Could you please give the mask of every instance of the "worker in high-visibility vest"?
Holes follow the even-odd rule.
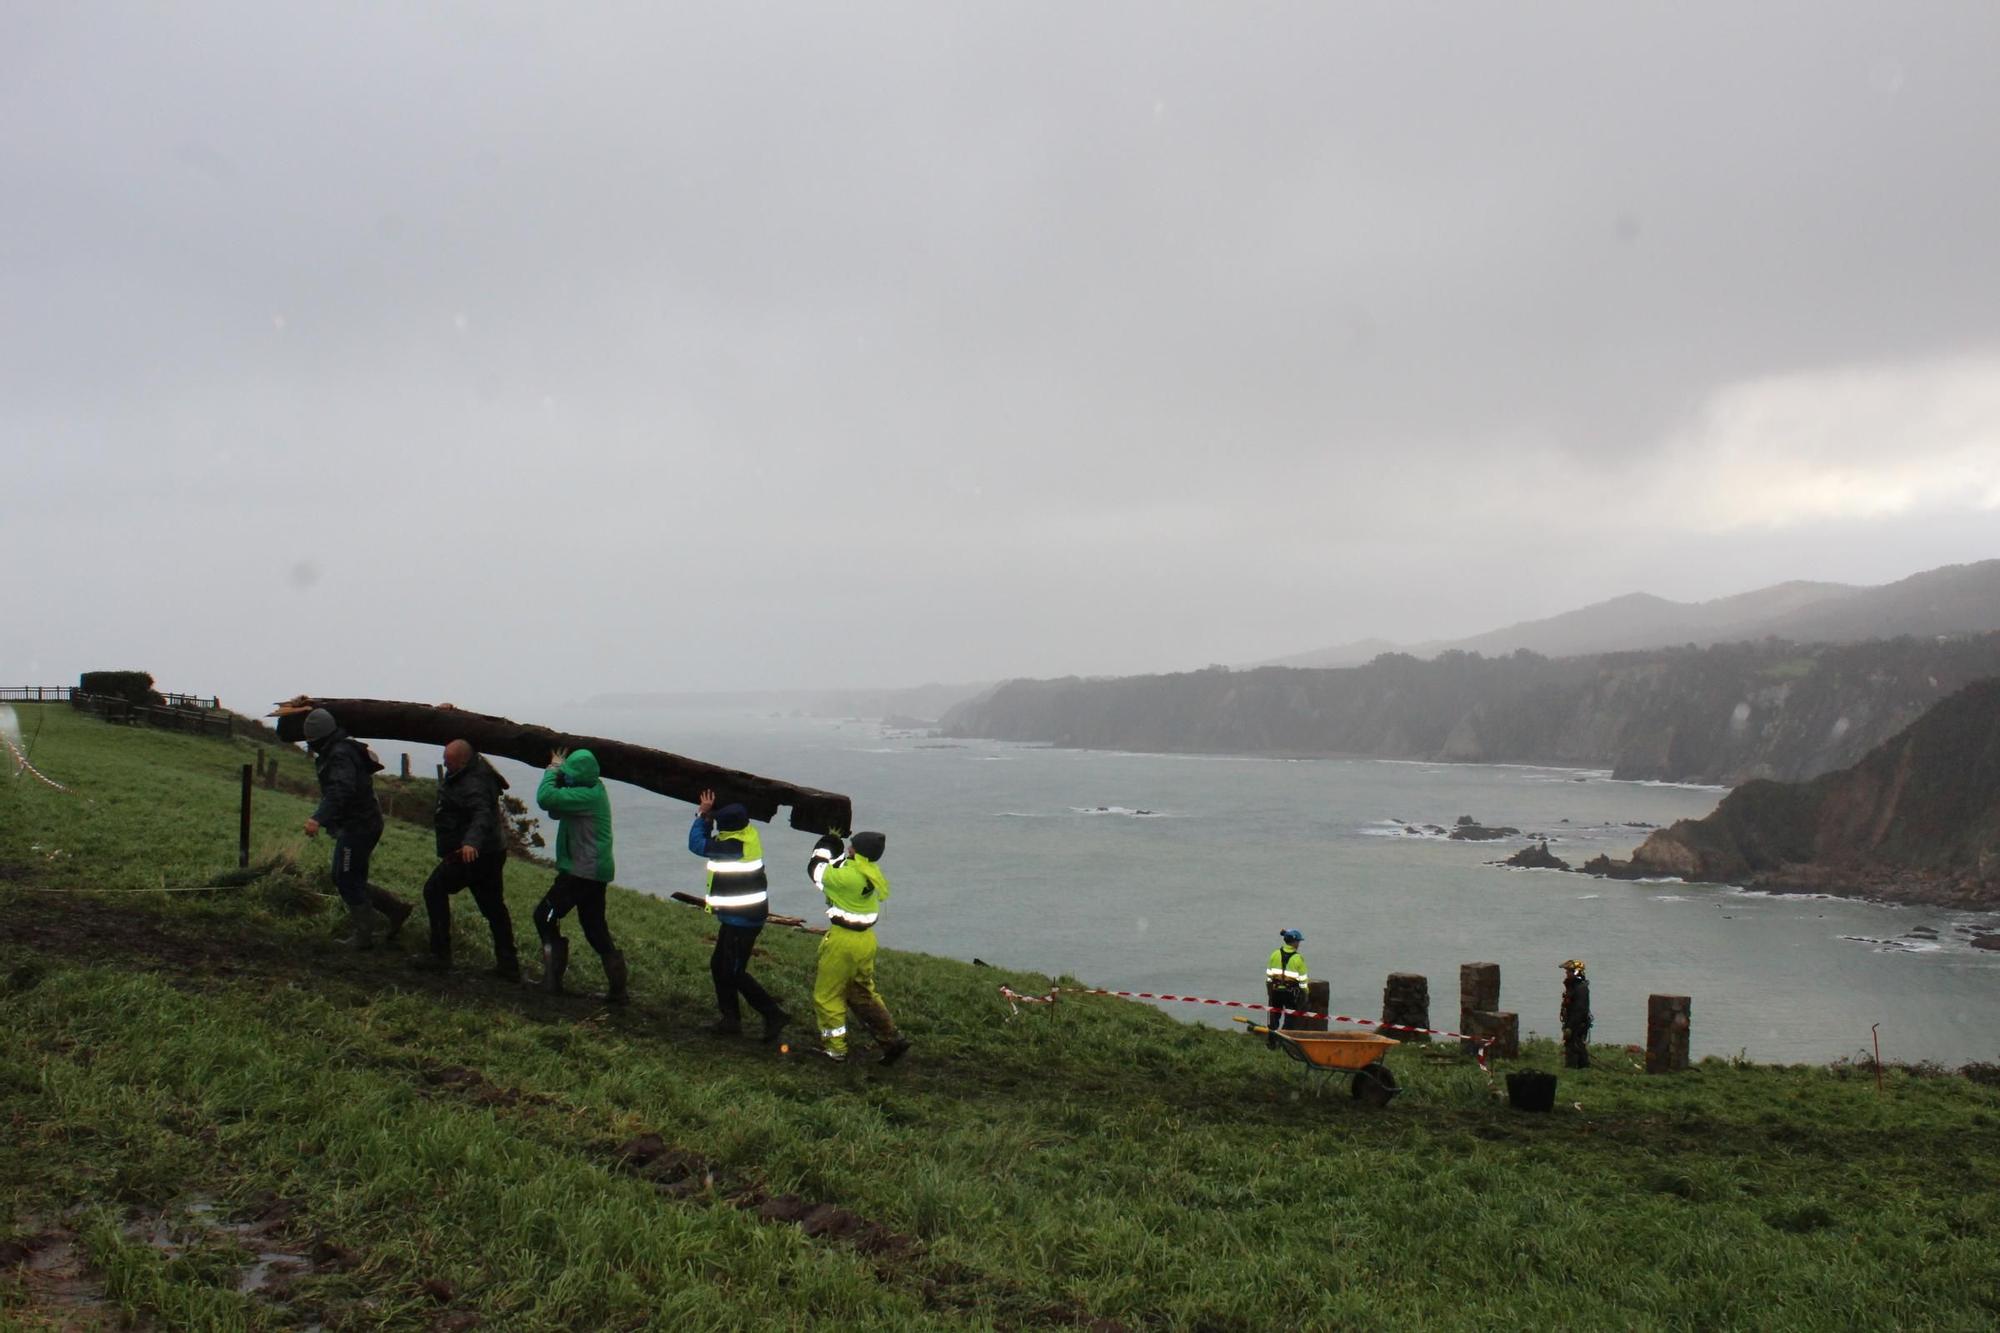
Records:
[[[709,1030],[718,1036],[741,1034],[740,995],[763,1019],[762,1041],[774,1042],[790,1018],[748,970],[755,944],[768,916],[768,885],[759,835],[742,804],[716,805],[716,792],[708,789],[702,793],[688,839],[689,852],[706,858],[706,905],[717,921],[717,938],[711,958],[711,974],[721,1018]]]
[[[808,862],[808,875],[824,894],[829,928],[820,943],[813,998],[820,1027],[823,1054],[837,1063],[848,1060],[847,1025],[850,1012],[870,1028],[879,1042],[881,1063],[892,1064],[909,1051],[912,1042],[900,1034],[875,985],[874,969],[878,947],[875,928],[891,889],[879,865],[887,844],[884,833],[857,832],[845,847],[838,836],[821,837]]]
[[[1278,1031],[1287,1025],[1285,1009],[1302,1009],[1306,1002],[1307,966],[1299,950],[1304,938],[1300,931],[1288,928],[1280,931],[1280,945],[1271,955],[1267,965],[1267,1000],[1270,1006],[1270,1019],[1267,1031],[1267,1045],[1274,1048],[1278,1043]]]

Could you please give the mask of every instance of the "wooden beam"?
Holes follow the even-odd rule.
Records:
[[[606,738],[564,732],[444,705],[368,699],[298,697],[278,705],[274,713],[281,740],[301,742],[305,715],[315,707],[327,708],[342,728],[357,737],[440,745],[463,739],[483,754],[511,759],[536,767],[545,766],[553,749],[589,749],[597,759],[603,776],[694,804],[704,789],[717,790],[721,803],[743,803],[753,819],[769,822],[781,807],[790,806],[790,827],[812,833],[852,832],[852,803],[847,796],[725,768],[669,752]]]

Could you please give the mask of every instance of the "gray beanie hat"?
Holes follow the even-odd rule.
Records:
[[[308,742],[320,740],[332,734],[336,727],[336,723],[332,714],[323,708],[315,708],[308,713],[303,725],[303,733]]]

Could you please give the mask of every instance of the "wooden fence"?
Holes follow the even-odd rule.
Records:
[[[175,694],[162,694],[163,704],[135,704],[123,698],[88,694],[69,686],[0,687],[0,702],[62,702],[110,722],[138,725],[226,738],[238,733],[252,734],[263,729],[252,719],[241,718],[221,708],[218,698]]]

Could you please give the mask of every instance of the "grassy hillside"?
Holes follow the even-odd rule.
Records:
[[[468,976],[415,974],[400,950],[352,955],[335,945],[316,844],[306,868],[217,893],[132,892],[209,885],[234,865],[236,772],[252,747],[111,727],[52,707],[20,710],[37,765],[76,790],[62,795],[23,777],[0,780],[0,1327],[86,1327],[127,1317],[159,1327],[388,1329],[1112,1327],[1991,1328],[2000,1302],[2000,1090],[1964,1077],[1891,1071],[1885,1096],[1858,1070],[1709,1064],[1674,1078],[1646,1078],[1617,1047],[1562,1083],[1557,1114],[1526,1117],[1494,1102],[1477,1068],[1453,1054],[1405,1046],[1391,1059],[1408,1091],[1387,1110],[1303,1093],[1290,1064],[1240,1035],[1186,1026],[1135,1004],[1084,999],[1010,1018],[994,987],[1048,980],[897,952],[883,955],[882,986],[918,1047],[900,1066],[848,1065],[698,1035],[709,1014],[706,917],[691,909],[616,890],[611,924],[631,958],[636,1004],[621,1012]],[[770,930],[762,969],[785,1004],[805,1016],[814,939]],[[412,893],[430,864],[427,833],[391,824],[375,879]],[[282,864],[308,803],[259,791],[259,855]],[[508,869],[520,933],[549,873],[521,862]],[[459,954],[474,969],[486,961],[483,924],[460,895]],[[595,984],[595,962],[579,944],[572,981]],[[1520,1066],[1554,1068],[1554,1051],[1537,1042]],[[915,911],[923,886],[908,883],[895,906]]]

